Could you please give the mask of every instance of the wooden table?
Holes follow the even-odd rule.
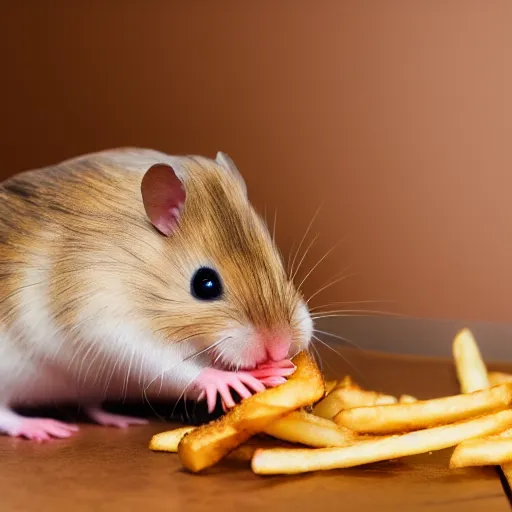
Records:
[[[172,427],[156,420],[146,427],[134,427],[125,431],[85,425],[74,438],[42,445],[0,437],[0,511],[40,512],[65,510],[80,511],[175,511],[188,509],[195,511],[281,511],[288,510],[309,512],[386,510],[419,512],[427,510],[477,512],[495,512],[508,511],[510,506],[497,471],[493,468],[450,471],[447,466],[450,450],[347,470],[333,471],[289,477],[256,477],[246,466],[224,463],[203,475],[191,475],[182,470],[175,455],[150,452],[147,448],[151,435]],[[350,374],[363,385],[395,394],[408,393],[424,398],[459,392],[451,361],[418,357],[375,354],[336,348],[337,353],[327,349],[321,351],[326,376]],[[512,370],[512,365],[500,365],[499,369]]]

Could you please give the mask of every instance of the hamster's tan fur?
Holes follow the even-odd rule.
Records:
[[[50,167],[18,174],[0,185],[0,406],[68,400],[98,402],[106,396],[141,396],[142,391],[155,394],[150,385],[158,384],[158,393],[179,395],[206,363],[203,356],[212,355],[227,368],[253,367],[263,354],[262,334],[290,330],[295,352],[308,344],[313,326],[304,301],[285,274],[278,252],[264,224],[248,201],[242,178],[221,159],[213,160],[200,157],[175,157],[147,149],[121,149],[86,155]],[[187,198],[178,230],[168,238],[158,233],[147,218],[141,195],[141,179],[150,166],[158,163],[170,164],[184,185]],[[226,289],[223,301],[199,302],[190,295],[190,279],[196,269],[208,265],[218,270]],[[193,355],[209,347],[214,347],[199,357]]]

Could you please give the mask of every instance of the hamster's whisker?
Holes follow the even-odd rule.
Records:
[[[147,403],[153,413],[160,421],[165,422],[165,418],[164,418],[159,414],[157,412],[152,405],[146,392],[146,389],[143,385],[141,392],[143,399],[143,401]]]
[[[290,279],[293,281],[296,277],[299,271],[300,270],[305,258],[309,252],[311,248],[317,239],[318,239],[319,235],[315,235],[313,239],[306,248],[300,260],[297,264],[297,266],[294,272],[291,276]]]
[[[85,387],[87,384],[87,377],[93,366],[96,361],[103,352],[100,348],[96,353],[91,360],[84,376],[83,382]],[[98,377],[95,377],[95,381],[96,379]]]
[[[99,367],[99,371],[97,372],[96,373],[92,386],[94,388],[99,377],[104,375],[107,366],[109,361],[109,356],[107,353],[103,353],[103,359]]]
[[[96,344],[90,344],[87,350],[81,359],[77,376],[77,383],[80,383],[81,378],[82,368],[89,355],[90,352],[94,349],[98,350],[98,348],[94,345]],[[85,385],[85,381],[83,384]]]
[[[291,262],[290,274],[294,274],[294,265],[300,250],[313,224],[321,209],[323,205],[323,203],[321,203],[318,207],[315,213],[312,217],[301,240],[293,257],[292,264]]]
[[[201,355],[217,347],[232,336],[228,336],[215,342],[211,345],[183,359],[177,364],[158,373],[144,388],[146,390],[159,378],[167,373],[183,362],[188,361]]]
[[[196,378],[192,378],[186,385],[181,393],[177,399],[175,404],[171,413],[171,417],[173,417],[175,413],[177,407],[179,403],[185,395],[185,394],[187,390],[193,383],[195,379]],[[188,417],[188,414],[186,408],[186,402],[185,404],[185,413]]]
[[[309,304],[311,300],[322,292],[334,285],[338,283],[356,275],[355,273],[350,273],[352,274],[346,274],[334,279],[320,288],[310,296],[306,303]],[[349,268],[348,266],[347,268],[343,270],[343,272]]]
[[[338,305],[342,305],[363,304],[376,304],[381,303],[386,301],[374,300],[357,300],[355,301],[346,301],[332,302],[327,304],[315,306],[310,308],[310,311],[314,311],[319,309],[333,306]]]
[[[301,289],[304,283],[319,265],[336,249],[339,244],[335,244],[332,248],[327,251],[318,261],[311,269],[306,275],[300,283],[297,288]]]
[[[387,311],[373,310],[366,310],[344,309],[339,310],[323,311],[316,312],[318,313],[311,316],[312,319],[317,320],[322,318],[339,317],[354,317],[358,316],[369,317],[371,316],[398,317],[402,318],[406,316],[399,313],[395,313]]]
[[[348,365],[349,365],[352,370],[359,375],[360,379],[364,382],[366,379],[360,370],[355,367],[353,363],[352,363],[344,356],[328,344],[322,340],[314,334],[313,333],[313,338],[327,348],[333,352],[337,355]]]
[[[75,360],[82,350],[88,346],[88,344],[84,342],[80,343],[79,343],[77,348],[75,352],[71,358],[67,366],[67,371],[70,371],[71,367]]]
[[[222,360],[228,347],[227,346],[223,347],[222,347],[220,351],[214,361],[212,366],[215,366],[219,360],[223,361]]]
[[[274,213],[273,229],[272,236],[272,240],[275,245],[276,228],[277,220],[277,208]]]
[[[141,362],[139,372],[139,377],[138,382],[139,386],[142,386],[143,378],[143,373],[145,358],[145,354],[143,353],[141,358],[140,359]]]
[[[324,373],[323,370],[323,366],[324,362],[322,358],[321,359],[320,354],[316,346],[312,343],[311,346],[311,348],[314,353],[314,358],[316,361],[317,365],[318,365],[321,372]]]
[[[127,349],[126,347],[125,347],[121,355],[117,358],[116,359],[112,367],[112,370],[108,379],[105,386],[104,393],[104,399],[106,399],[108,393],[108,389],[110,385],[112,379],[115,373],[120,360],[124,360],[124,355]]]
[[[131,371],[133,360],[135,356],[135,349],[136,348],[132,347],[131,352],[130,361],[129,359],[128,369],[125,377],[123,386],[124,398],[123,403],[126,401],[128,393],[129,386],[129,382]]]
[[[175,365],[170,368],[168,368],[158,374],[146,385],[142,385],[142,391],[143,399],[146,401],[153,412],[161,421],[165,421],[165,419],[157,413],[150,402],[147,392],[148,388],[159,378],[161,379],[161,383],[158,395],[160,394],[162,387],[163,378],[166,373],[174,369],[174,368],[179,365]],[[203,354],[213,349],[231,337],[232,336],[228,336],[217,341],[210,346],[195,353],[183,359],[183,361],[190,360]],[[173,416],[178,405],[183,396],[186,391],[194,381],[195,376],[186,386],[176,401],[175,405],[171,413],[171,417]]]
[[[364,349],[359,345],[353,341],[349,339],[339,335],[334,334],[330,332],[317,329],[314,329],[315,333],[317,333],[329,336],[333,338],[338,339],[345,342],[355,348],[359,350],[364,351]]]
[[[295,241],[293,241],[291,246],[288,252],[287,260],[285,270],[286,268],[286,274],[287,276],[291,275],[290,268],[291,257],[294,251]]]
[[[229,339],[233,337],[231,336],[226,336],[226,337],[219,340],[218,340],[208,347],[205,348],[198,352],[193,354],[187,357],[182,361],[186,361],[193,358],[197,357],[202,354],[214,349]]]

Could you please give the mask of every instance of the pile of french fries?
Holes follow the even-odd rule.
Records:
[[[259,475],[294,474],[314,471],[347,468],[455,447],[448,464],[452,469],[474,466],[501,466],[506,477],[512,479],[512,374],[488,372],[474,337],[467,328],[457,334],[453,342],[453,355],[461,394],[421,401],[407,394],[397,397],[362,388],[348,376],[338,381],[326,381],[311,356],[303,351],[294,359],[297,369],[286,383],[259,393],[244,400],[219,419],[198,427],[185,427],[157,434],[151,439],[150,450],[177,453],[182,465],[195,474],[225,459],[243,461],[250,464],[253,472]]]

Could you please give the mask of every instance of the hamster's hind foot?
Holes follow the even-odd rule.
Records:
[[[132,425],[144,425],[149,423],[147,419],[140,418],[120,415],[107,412],[99,407],[95,406],[86,408],[86,412],[91,419],[103,426],[111,426],[121,428],[126,428]]]
[[[20,437],[38,442],[48,441],[52,438],[64,439],[69,437],[75,432],[79,430],[78,426],[61,422],[56,420],[44,418],[29,418],[21,416],[7,408],[0,408],[0,431],[12,437]]]

